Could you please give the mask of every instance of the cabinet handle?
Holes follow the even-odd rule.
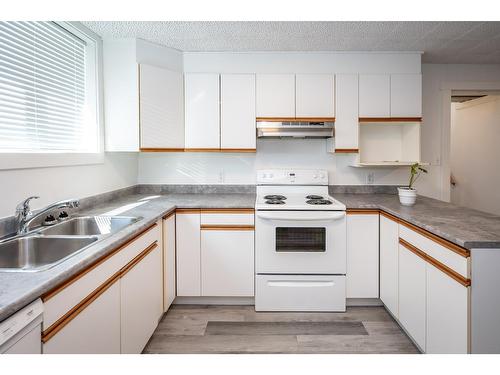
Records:
[[[467,287],[471,285],[471,280],[463,276],[447,266],[427,254],[423,251],[417,248],[401,238],[399,238],[399,243],[404,247],[435,267],[464,286]]]
[[[201,225],[200,229],[203,230],[224,231],[254,231],[254,226],[252,225]]]

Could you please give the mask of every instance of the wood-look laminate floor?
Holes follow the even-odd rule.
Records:
[[[253,306],[173,305],[165,315],[146,347],[143,353],[163,353],[167,354],[188,353],[194,354],[209,353],[325,353],[418,353],[417,349],[398,325],[383,307],[349,307],[345,313],[289,313],[255,312]]]

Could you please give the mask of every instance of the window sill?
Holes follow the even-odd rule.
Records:
[[[70,166],[96,164],[104,164],[104,155],[103,151],[98,153],[0,153],[0,170],[25,169]]]

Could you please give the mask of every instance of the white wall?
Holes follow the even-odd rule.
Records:
[[[106,153],[103,164],[28,169],[8,170],[0,170],[0,217],[4,217],[13,215],[17,204],[25,198],[31,195],[37,195],[41,198],[32,202],[32,207],[36,209],[58,200],[75,197],[81,198],[133,185],[137,182],[137,154],[129,153]]]
[[[326,169],[329,173],[330,183],[337,184],[366,184],[366,174],[370,172],[375,173],[375,184],[389,184],[400,183],[406,180],[406,170],[385,168],[372,170],[351,167],[355,160],[355,156],[346,154],[334,155],[326,152],[326,140],[268,140],[257,140],[257,154],[196,153],[142,153],[139,157],[139,172],[138,183],[167,184],[255,184],[256,169],[275,168],[311,168]]]
[[[451,129],[451,151],[450,156],[451,172],[455,178],[457,185],[451,189],[451,202],[460,205],[500,215],[500,170],[499,166],[500,156],[500,96],[488,96],[463,103],[456,103],[452,104]]]
[[[443,163],[447,156],[442,153],[447,153],[446,141],[443,137],[444,132],[443,123],[448,123],[443,116],[444,111],[450,111],[449,103],[444,108],[443,92],[451,87],[455,89],[464,89],[464,83],[470,85],[472,90],[475,85],[483,87],[485,83],[500,82],[500,65],[449,64],[422,64],[423,83],[423,119],[421,133],[421,150],[422,160],[431,164],[428,168],[429,174],[421,177],[416,186],[421,194],[438,199],[447,200],[446,187],[442,185],[448,183],[447,170]]]

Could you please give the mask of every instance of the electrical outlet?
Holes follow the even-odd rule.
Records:
[[[374,172],[368,172],[366,178],[366,183],[369,184],[373,184],[374,182],[375,177]]]

